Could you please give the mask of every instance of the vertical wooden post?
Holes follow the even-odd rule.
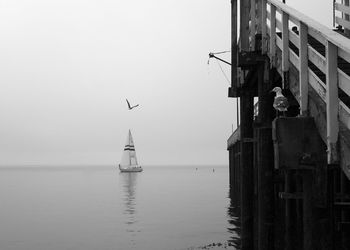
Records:
[[[304,116],[308,116],[308,84],[309,86],[308,79],[308,28],[304,23],[300,22],[299,33],[300,42],[299,57],[299,66],[300,98],[300,114]]]
[[[327,144],[328,160],[328,164],[338,162],[337,145],[339,126],[338,116],[339,108],[338,90],[337,55],[337,48],[334,44],[327,40],[326,53],[326,101],[327,123]]]
[[[254,245],[253,242],[253,202],[252,200],[254,192],[253,185],[253,142],[248,140],[253,137],[253,116],[254,110],[253,95],[249,88],[243,87],[241,92],[240,103],[241,125],[240,123],[241,137],[241,146],[240,165],[241,179],[240,183],[241,197],[240,201],[241,207],[241,238],[242,250],[252,250]],[[241,51],[249,51],[249,25],[250,1],[246,0],[240,0],[240,47]]]
[[[257,1],[256,10],[257,10],[256,13],[256,28],[257,34],[261,34],[262,32],[262,24],[261,22],[262,18],[261,14],[262,16],[262,5],[263,1],[261,0],[255,0]]]
[[[253,131],[254,99],[252,91],[248,87],[244,87],[241,93],[241,97],[240,99],[241,103],[240,107],[241,119],[241,123],[240,127],[241,131],[241,173],[242,175],[241,182],[241,232],[242,250],[252,250],[254,246],[254,230],[254,224],[253,216],[254,212],[253,207],[254,183],[253,172],[253,140],[252,142],[253,135]]]
[[[350,184],[349,180],[343,171],[341,174],[341,195],[344,197],[346,197],[350,192]],[[342,238],[342,247],[345,249],[349,247],[350,245],[350,240],[348,236],[349,233],[345,230],[344,229],[341,236]],[[341,214],[341,222],[346,222],[350,221],[350,213],[348,209],[343,209],[343,210]],[[342,201],[346,203],[346,199],[343,198]]]
[[[285,227],[286,225],[285,234],[286,245],[285,249],[288,250],[297,250],[298,248],[296,242],[296,234],[297,234],[296,230],[297,226],[296,217],[296,211],[295,200],[286,198],[288,199],[285,199],[285,217],[286,215],[285,222]],[[285,175],[285,192],[287,193],[291,193],[295,192],[295,175],[294,170],[286,170]]]
[[[328,205],[330,213],[329,217],[330,219],[330,232],[331,244],[330,249],[336,249],[335,244],[336,233],[335,232],[335,221],[334,198],[334,194],[336,193],[335,186],[335,174],[336,170],[334,165],[328,165],[327,172],[327,183],[328,189],[327,187],[328,195]]]
[[[267,12],[266,5],[267,1],[265,0],[261,0],[261,27],[262,39],[261,43],[262,45],[261,51],[262,49],[262,54],[266,54],[267,52],[267,22],[266,24],[267,18]]]
[[[271,66],[274,67],[276,67],[276,8],[271,2],[270,7],[271,16],[270,19],[270,50],[269,48],[270,54]]]
[[[256,0],[251,0],[250,3],[250,35],[251,41],[250,46],[251,50],[255,50],[255,46],[256,38],[255,40],[256,28]]]
[[[232,144],[229,149],[228,147],[229,157],[229,182],[230,186],[233,185],[234,181],[234,167],[233,156],[234,152],[233,151],[234,147]]]
[[[258,101],[259,108],[258,119],[260,126],[258,128],[258,161],[257,165],[258,175],[258,250],[269,250],[274,248],[274,240],[273,242],[274,235],[273,231],[274,213],[274,183],[273,178],[274,168],[273,153],[272,130],[271,124],[274,111],[272,108],[273,99],[269,93],[270,88],[268,82],[264,82],[264,74],[266,74],[264,65],[260,65],[258,75],[258,89],[259,103]]]
[[[304,230],[303,249],[306,250],[313,250],[318,248],[315,248],[313,233],[313,227],[315,223],[314,218],[314,208],[313,210],[314,205],[313,198],[314,196],[312,192],[313,192],[313,178],[312,171],[308,170],[304,170],[306,171],[303,171],[303,226]]]
[[[283,79],[282,86],[283,88],[287,88],[288,86],[288,80],[289,62],[289,26],[288,28],[289,17],[287,13],[283,12],[282,13],[282,65]]]
[[[238,143],[237,146],[237,151],[238,151],[236,159],[237,165],[238,166],[237,171],[237,198],[240,208],[241,206],[241,199],[242,179],[242,172],[241,157],[242,147],[242,143]]]
[[[249,18],[250,6],[249,1],[245,0],[241,0],[240,3],[240,47],[241,51],[249,51]]]
[[[234,94],[236,96],[239,83],[237,77],[237,62],[238,58],[237,37],[237,0],[231,0],[231,90]]]

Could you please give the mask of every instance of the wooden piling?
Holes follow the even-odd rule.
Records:
[[[267,69],[269,65],[261,64],[258,70],[258,90],[259,104],[258,123],[257,127],[258,133],[257,143],[258,157],[257,165],[258,187],[258,249],[263,250],[268,250],[273,249],[273,237],[274,195],[273,172],[274,172],[273,157],[272,128],[271,124],[274,111],[272,107],[273,97],[269,94],[270,86],[269,82],[264,82],[264,79],[269,79],[263,75],[268,73]]]
[[[314,198],[313,191],[313,172],[309,170],[304,170],[303,173],[303,230],[304,234],[303,235],[303,243],[304,241],[303,249],[306,250],[311,250],[316,249],[315,246],[315,240],[313,232],[314,232],[314,228],[313,228],[315,224],[314,219],[314,211],[313,206],[314,208],[313,196]]]
[[[296,228],[297,222],[296,224],[296,219],[295,200],[294,200],[290,198],[285,198],[285,220],[286,222],[285,227],[286,225],[285,238],[286,250],[297,250],[296,237]],[[287,170],[289,171],[285,171],[285,193],[288,194],[292,194],[295,192],[294,179],[294,172],[291,170]]]
[[[253,199],[254,191],[253,168],[253,133],[254,97],[252,91],[248,88],[244,88],[241,92],[240,105],[241,119],[241,123],[240,127],[241,131],[241,219],[242,235],[241,233],[242,241],[242,250],[250,250],[254,249],[253,238],[254,240],[253,229],[254,231],[253,222]]]
[[[343,249],[345,249],[350,246],[349,231],[350,223],[350,213],[349,209],[344,209],[341,213],[341,221],[338,227],[344,230],[341,230],[342,241],[342,245]],[[345,203],[349,201],[350,187],[350,182],[343,172],[341,174],[341,193],[342,199],[340,200]]]

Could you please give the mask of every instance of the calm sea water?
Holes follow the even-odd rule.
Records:
[[[118,250],[139,249],[148,250],[217,249],[235,249],[232,245],[236,235],[234,210],[229,194],[228,166],[197,167],[145,166],[143,173],[121,173],[114,166],[34,167],[0,167],[0,250]]]

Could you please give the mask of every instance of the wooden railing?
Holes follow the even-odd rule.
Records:
[[[299,96],[296,96],[300,106],[300,115],[308,115],[308,110],[309,86],[311,86],[326,104],[326,124],[327,129],[326,140],[328,151],[328,162],[332,163],[339,160],[336,147],[338,138],[339,128],[339,120],[350,130],[350,108],[343,101],[339,99],[339,90],[345,98],[350,97],[350,39],[330,29],[292,8],[276,0],[252,0],[250,15],[250,35],[249,39],[250,43],[255,43],[255,34],[261,31],[262,37],[262,53],[268,55],[272,66],[278,68],[283,80],[283,86],[284,88],[288,80],[288,72],[291,64],[297,69],[299,74]],[[336,9],[342,11],[347,14],[350,14],[350,8],[340,4],[336,4]],[[350,22],[344,19],[342,22],[348,24],[350,29]],[[279,49],[281,54],[280,58],[277,57],[277,50]],[[340,22],[339,18],[336,22]]]

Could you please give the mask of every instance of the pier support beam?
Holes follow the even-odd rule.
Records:
[[[272,130],[272,125],[271,125],[274,113],[272,106],[273,101],[273,97],[269,92],[271,84],[269,82],[265,82],[264,79],[268,79],[267,75],[269,67],[266,62],[258,66],[258,86],[259,108],[257,128],[257,154],[258,160],[257,158],[258,193],[258,250],[268,250],[273,249],[273,242],[274,200],[274,185],[273,176],[274,170],[273,153]]]
[[[315,245],[314,227],[315,223],[314,219],[314,215],[315,211],[314,212],[313,189],[313,172],[309,170],[304,170],[303,173],[303,222],[304,240],[303,249],[306,250],[311,250],[315,249],[316,243]]]
[[[242,175],[241,180],[241,225],[242,229],[241,230],[242,250],[250,250],[254,249],[253,238],[254,223],[253,216],[254,213],[253,208],[254,182],[253,175],[253,132],[254,100],[254,96],[251,89],[243,87],[240,100],[240,106],[241,122],[240,126],[241,132],[241,171]]]

